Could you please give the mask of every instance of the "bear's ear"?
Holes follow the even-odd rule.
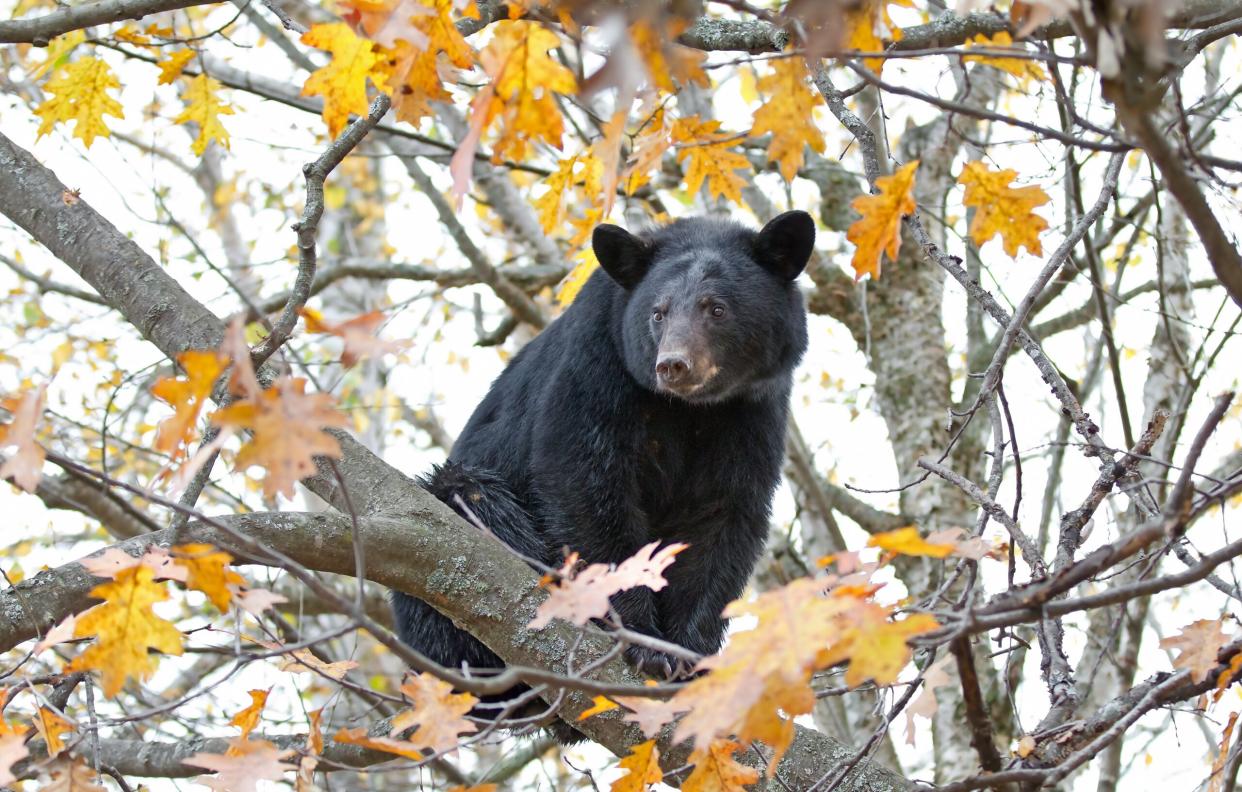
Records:
[[[651,259],[648,247],[642,240],[616,225],[603,224],[596,227],[593,233],[593,249],[601,266],[615,282],[627,290],[633,289],[645,275],[649,267]]]
[[[796,210],[783,213],[770,221],[759,232],[755,245],[755,253],[763,266],[781,277],[792,280],[799,275],[809,260],[815,238],[815,225],[810,215],[804,211]]]

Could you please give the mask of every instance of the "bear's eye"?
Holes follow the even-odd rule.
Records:
[[[652,314],[652,320],[658,323],[663,321],[664,317],[664,313],[659,309],[655,309]]]
[[[711,311],[711,315],[716,318],[722,318],[725,314],[725,309],[723,305],[716,304],[712,306]]]

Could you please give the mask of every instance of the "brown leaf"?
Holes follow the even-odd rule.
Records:
[[[609,597],[621,591],[643,585],[658,592],[668,584],[662,573],[688,545],[681,543],[668,544],[661,548],[660,541],[648,544],[613,569],[604,564],[592,564],[573,575],[574,558],[562,568],[560,584],[550,590],[548,599],[542,603],[528,626],[532,629],[542,629],[554,618],[561,618],[577,625],[585,625],[589,620],[605,617],[609,609]]]
[[[214,777],[199,776],[196,781],[218,792],[257,792],[257,782],[262,781],[281,781],[286,771],[294,769],[292,765],[279,761],[293,754],[293,749],[280,750],[268,740],[253,740],[236,738],[228,740],[229,750],[228,754],[197,753],[183,760],[184,764],[217,772]]]
[[[1183,628],[1179,634],[1162,639],[1159,644],[1162,649],[1179,651],[1179,655],[1173,659],[1173,666],[1178,669],[1189,669],[1193,683],[1205,680],[1217,663],[1217,654],[1229,639],[1222,630],[1222,619],[1197,621]]]
[[[0,481],[11,479],[16,486],[28,492],[34,493],[42,476],[42,467],[46,454],[35,438],[36,428],[43,411],[47,385],[45,384],[24,393],[19,397],[11,397],[0,401],[0,406],[9,410],[13,416],[11,424],[0,425],[0,450],[12,449],[11,455],[0,464]]]
[[[418,727],[409,738],[410,743],[442,753],[457,747],[459,735],[473,733],[479,728],[464,717],[479,700],[469,693],[452,693],[452,685],[427,673],[417,675],[410,675],[400,690],[412,704],[410,708],[397,714],[392,720],[391,735],[396,736],[417,723]]]

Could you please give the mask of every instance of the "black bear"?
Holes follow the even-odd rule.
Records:
[[[600,265],[570,307],[512,360],[474,412],[452,450],[450,460],[421,481],[428,491],[460,512],[458,498],[485,527],[524,556],[556,567],[568,547],[590,562],[620,562],[653,540],[689,543],[666,573],[669,585],[657,594],[642,586],[614,597],[615,609],[626,627],[708,655],[721,647],[725,626],[721,609],[742,592],[765,543],[772,496],[780,475],[793,371],[807,346],[806,314],[795,281],[812,252],[815,230],[809,214],[796,210],[778,216],[757,232],[725,219],[689,218],[638,236],[610,224],[594,229],[593,246]],[[447,667],[500,668],[500,658],[422,601],[394,591],[395,619],[402,641]],[[666,654],[632,645],[626,656],[647,674],[670,677],[678,665]]]

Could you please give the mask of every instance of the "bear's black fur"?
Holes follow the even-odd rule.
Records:
[[[432,494],[461,513],[459,498],[480,522],[521,554],[550,566],[559,565],[566,546],[591,562],[620,562],[651,541],[689,543],[666,573],[669,585],[657,594],[642,586],[613,598],[624,626],[706,655],[720,648],[725,627],[721,609],[741,593],[766,541],[771,498],[780,476],[792,375],[807,346],[806,315],[795,280],[809,259],[815,224],[805,212],[786,212],[757,232],[726,220],[690,217],[638,237],[610,224],[596,228],[592,242],[601,265],[569,308],[513,359],[478,406],[452,450],[451,460],[421,481]],[[486,647],[419,600],[394,591],[395,620],[403,641],[443,665],[499,668],[504,664]],[[669,676],[677,665],[662,653],[632,646],[627,656],[647,673]]]

